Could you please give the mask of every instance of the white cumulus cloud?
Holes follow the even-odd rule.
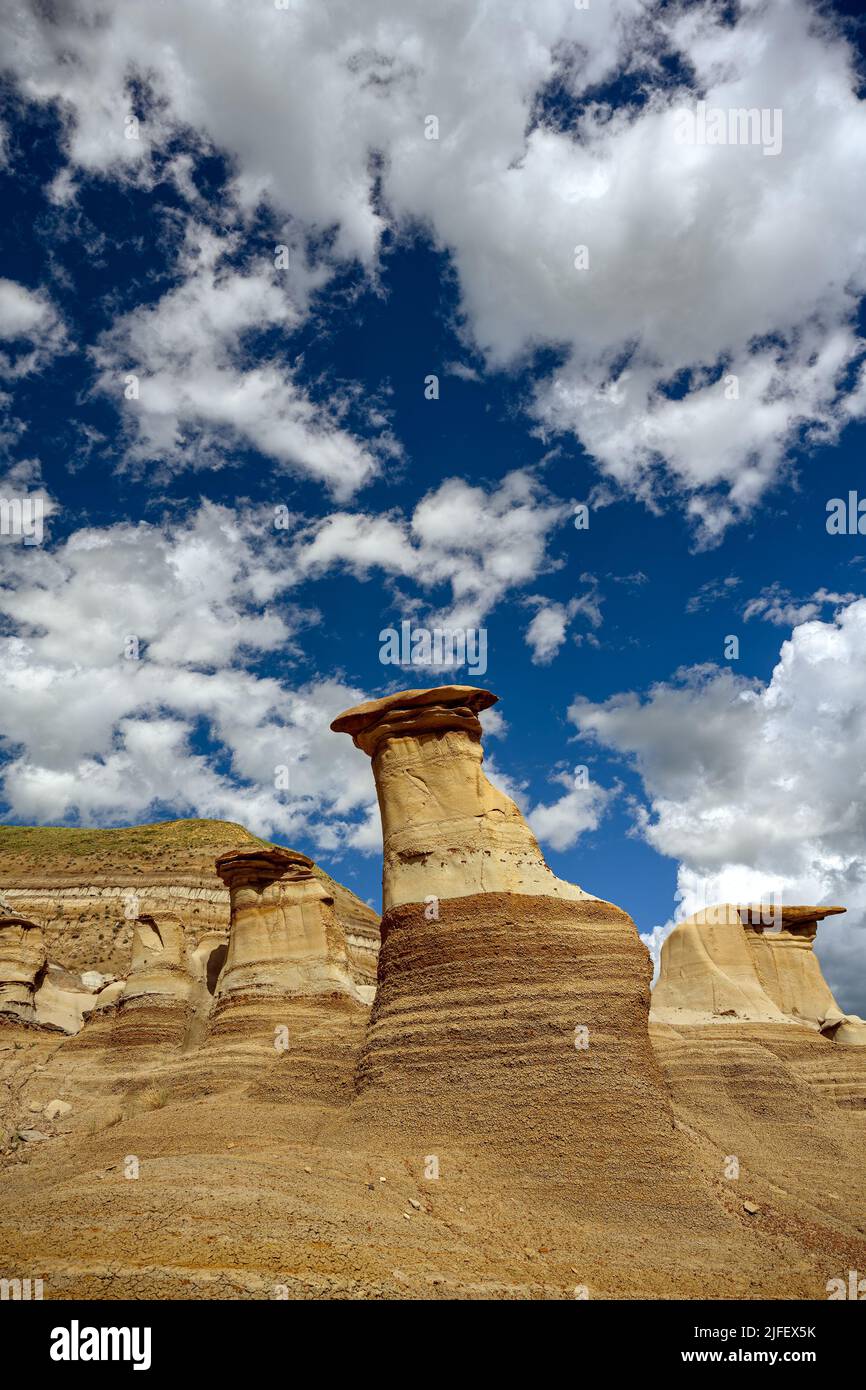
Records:
[[[817,951],[842,1008],[866,1014],[866,706],[866,599],[841,608],[832,621],[807,621],[795,627],[767,684],[710,666],[686,670],[674,681],[653,686],[644,698],[627,693],[596,703],[578,697],[568,713],[582,735],[631,760],[642,778],[646,798],[635,811],[639,833],[660,853],[678,862],[679,915],[687,915],[710,901],[742,901],[780,892],[789,903],[846,905],[847,915],[819,927]]]

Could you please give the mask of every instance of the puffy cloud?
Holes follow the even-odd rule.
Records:
[[[712,5],[643,10],[639,34],[679,57],[693,80],[655,87],[648,71],[645,102],[639,110],[590,105],[565,132],[542,118],[510,160],[470,122],[449,123],[449,142],[436,162],[395,158],[389,185],[408,214],[422,210],[444,244],[452,248],[474,337],[492,364],[513,365],[538,342],[560,346],[563,362],[537,389],[535,410],[546,430],[574,432],[612,480],[651,501],[659,496],[659,469],[685,496],[704,541],[715,540],[730,522],[750,510],[780,473],[786,450],[801,429],[817,440],[833,439],[853,408],[846,377],[862,346],[851,326],[864,285],[864,263],[851,196],[851,170],[866,124],[850,50],[806,4],[778,3],[740,5],[736,21]],[[781,156],[768,159],[757,146],[679,145],[678,111],[702,98],[719,108],[783,108],[784,140]],[[560,82],[580,91],[583,55],[576,49],[560,54]],[[829,245],[813,215],[816,202],[834,220]],[[589,269],[574,268],[577,245],[589,248]],[[623,40],[631,55],[636,37],[626,28]]]
[[[632,761],[642,779],[646,798],[635,810],[638,832],[660,853],[678,861],[678,896],[683,916],[712,901],[749,900],[780,891],[788,902],[847,905],[848,916],[820,926],[817,947],[825,972],[843,1008],[866,1015],[866,723],[862,698],[866,675],[866,599],[843,607],[830,622],[802,622],[784,644],[768,684],[710,666],[689,669],[674,681],[653,686],[645,698],[626,693],[597,704],[578,697],[568,712],[581,733]],[[670,923],[653,937],[657,945]]]
[[[34,291],[12,280],[0,278],[0,342],[4,345],[0,352],[0,377],[11,379],[20,378],[41,370],[65,345],[66,333],[59,314],[47,295],[41,291]]]
[[[540,0],[530,11],[511,0],[469,13],[455,0],[436,10],[408,12],[400,0],[383,0],[367,10],[345,0],[324,8],[310,0],[296,0],[286,9],[264,4],[253,12],[204,0],[179,0],[167,14],[110,0],[79,0],[74,8],[26,4],[4,14],[3,35],[6,61],[29,98],[59,104],[70,161],[83,169],[142,179],[152,176],[149,156],[178,134],[226,150],[236,162],[236,195],[250,208],[264,197],[315,229],[337,229],[336,253],[373,263],[385,219],[375,206],[376,171],[370,151],[419,157],[426,115],[438,109],[447,125],[442,137],[463,150],[473,146],[509,159],[520,152],[527,116],[538,87],[556,72],[555,50],[563,43],[578,44],[584,82],[600,81],[613,66],[621,46],[623,21],[642,12],[641,0],[624,0],[580,14],[554,0]],[[128,116],[141,114],[137,140],[128,138]]]
[[[7,755],[3,788],[11,817],[26,821],[132,822],[146,818],[155,806],[187,814],[236,818],[263,834],[326,836],[370,800],[368,761],[347,740],[335,741],[327,726],[334,713],[365,696],[336,679],[305,682],[294,689],[254,671],[256,656],[280,649],[291,659],[300,631],[317,616],[273,601],[287,585],[280,546],[255,517],[240,522],[230,510],[206,503],[185,522],[162,526],[124,524],[75,532],[55,550],[0,551],[6,561],[0,606],[12,635],[0,638],[0,737]]]
[[[585,767],[572,773],[562,771],[552,779],[567,789],[564,795],[551,804],[539,804],[530,811],[527,818],[532,829],[542,845],[550,845],[554,850],[563,851],[572,847],[583,834],[597,828],[611,801],[618,793],[618,787],[608,788],[588,779]]]
[[[538,604],[537,610],[526,631],[526,640],[532,651],[532,664],[546,665],[552,661],[565,640],[568,622],[574,615],[573,600],[567,605],[554,602],[549,602],[538,596],[534,596],[526,601]]]
[[[224,149],[234,162],[233,197],[243,212],[265,201],[328,244],[328,258],[356,257],[373,275],[385,220],[411,230],[423,225],[452,256],[459,280],[465,336],[492,367],[517,367],[541,344],[559,349],[559,365],[538,384],[532,408],[543,431],[575,433],[611,481],[653,503],[673,488],[682,494],[705,544],[754,507],[781,474],[794,439],[832,440],[866,399],[851,379],[861,345],[852,327],[865,276],[859,209],[866,198],[866,170],[858,156],[866,125],[851,49],[829,16],[803,0],[746,0],[736,8],[621,0],[580,10],[559,0],[498,0],[468,9],[456,0],[409,12],[400,0],[379,0],[375,6],[295,0],[288,9],[214,6],[207,0],[180,0],[170,8],[82,0],[73,8],[27,5],[6,16],[7,60],[29,97],[60,103],[70,161],[78,168],[152,178],[150,154],[180,136],[191,147]],[[769,159],[756,144],[681,144],[679,112],[702,99],[712,108],[782,111],[782,151]],[[262,417],[278,392],[266,369],[227,408],[235,421]],[[296,402],[275,426],[277,457],[300,449],[305,415]],[[613,108],[603,100],[603,86],[625,72],[637,80],[641,99]],[[211,417],[215,382],[204,381],[191,403]],[[140,140],[125,138],[131,104],[142,113]],[[575,246],[589,248],[589,269],[575,269]],[[184,177],[172,148],[172,178]]]
[[[98,385],[122,406],[129,439],[127,458],[132,463],[156,463],[161,470],[219,466],[234,444],[250,444],[279,464],[320,481],[340,500],[349,497],[377,472],[379,455],[398,453],[392,437],[380,433],[378,441],[364,442],[341,426],[339,414],[352,404],[346,393],[332,392],[328,407],[315,404],[282,360],[251,358],[244,345],[245,335],[274,328],[290,331],[302,321],[305,300],[321,277],[306,269],[302,256],[292,259],[291,295],[279,281],[283,273],[270,264],[242,272],[226,267],[226,257],[238,250],[238,235],[216,236],[203,225],[189,224],[178,270],[182,281],[155,305],[139,307],[117,320],[93,353],[100,369]]]
[[[822,587],[806,599],[797,599],[782,584],[774,583],[766,588],[757,596],[749,601],[744,608],[743,617],[747,621],[754,617],[758,617],[776,626],[792,627],[821,616],[826,606],[842,607],[853,601],[859,596],[853,592],[837,593]]]
[[[0,520],[0,545],[19,548],[42,544],[46,537],[48,519],[57,509],[57,504],[44,487],[40,462],[29,457],[11,465],[0,478],[0,502],[2,509]],[[0,445],[4,442],[0,431]]]
[[[581,581],[591,585],[585,594],[574,597],[565,603],[554,602],[537,595],[529,596],[523,601],[529,606],[535,606],[537,610],[526,631],[526,640],[531,649],[533,664],[547,665],[553,660],[565,640],[569,624],[580,613],[587,619],[594,630],[602,626],[601,603],[597,582],[593,576],[585,573],[581,575]],[[584,640],[598,643],[593,633],[576,635],[575,640],[579,644]]]
[[[396,511],[389,514],[333,513],[302,529],[290,558],[297,575],[309,579],[343,567],[362,579],[374,568],[397,579],[411,579],[427,591],[450,585],[451,599],[447,608],[431,614],[429,621],[459,628],[476,627],[505,594],[556,566],[547,553],[548,534],[570,515],[569,505],[551,497],[530,470],[516,470],[488,490],[456,478],[448,479],[421,499],[408,519]]]
[[[410,518],[325,517],[287,543],[266,508],[243,515],[210,503],[162,525],[124,523],[75,531],[59,545],[7,553],[0,604],[10,635],[2,639],[0,736],[7,758],[4,787],[10,814],[23,820],[129,821],[143,818],[155,803],[184,813],[232,816],[265,834],[310,835],[327,849],[340,844],[373,853],[379,831],[371,808],[368,761],[344,740],[336,746],[327,726],[334,713],[364,696],[336,679],[292,687],[256,673],[257,660],[279,651],[291,660],[306,627],[320,616],[288,602],[288,589],[345,565],[360,576],[375,566],[389,576],[410,577],[424,587],[451,586],[453,623],[477,621],[512,587],[548,565],[547,533],[568,514],[568,507],[549,498],[532,474],[516,473],[489,492],[452,478],[421,501]],[[492,733],[505,727],[495,713],[486,717]]]

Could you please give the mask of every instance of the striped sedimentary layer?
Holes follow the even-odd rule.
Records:
[[[725,1026],[650,1024],[653,1048],[671,1091],[676,1117],[732,1197],[751,1198],[765,1212],[796,1211],[804,1240],[810,1236],[810,1222],[827,1221],[860,1242],[860,1260],[866,1221],[866,1184],[863,1179],[866,1132],[866,1048],[840,1045],[804,1024],[732,1021]]]
[[[593,898],[578,902],[509,894],[484,894],[440,902],[438,920],[426,920],[424,905],[403,905],[385,915],[377,995],[359,1065],[351,1124],[394,1143],[396,1149],[438,1156],[443,1165],[474,1152],[496,1167],[506,1183],[545,1208],[553,1204],[610,1227],[653,1229],[690,1223],[705,1234],[720,1228],[720,1214],[710,1201],[673,1126],[669,1097],[647,1035],[651,962],[630,918],[614,906]]]

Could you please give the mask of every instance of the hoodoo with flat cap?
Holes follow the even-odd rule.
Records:
[[[230,890],[231,922],[227,955],[216,988],[213,1018],[216,1023],[227,1008],[240,1003],[255,1003],[272,998],[338,993],[358,998],[348,963],[345,935],[334,914],[334,899],[314,873],[313,861],[301,854],[281,847],[227,852],[216,861],[216,872]]]
[[[476,893],[515,893],[579,901],[592,896],[555,876],[545,862],[537,842],[514,802],[490,783],[483,770],[479,713],[498,701],[489,690],[451,684],[430,689],[406,691],[353,707],[332,722],[333,731],[350,733],[356,745],[371,756],[383,828],[383,910],[430,897],[457,898]]]
[[[637,1219],[656,1234],[655,1249],[666,1248],[672,1222],[708,1236],[720,1229],[678,1135],[648,1035],[650,959],[627,913],[554,876],[514,802],[490,784],[482,769],[480,712],[496,701],[487,690],[453,685],[398,693],[351,709],[333,720],[372,760],[383,824],[385,905],[376,998],[356,1074],[357,1095],[349,1116],[352,1146],[365,1140],[411,1158],[432,1153],[445,1171],[474,1168],[482,1150],[519,1202],[530,1201],[557,1221],[578,1209],[589,1227],[622,1232],[622,1268],[635,1258],[626,1233]]]

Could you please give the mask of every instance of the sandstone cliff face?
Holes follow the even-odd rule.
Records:
[[[0,827],[0,890],[14,911],[41,924],[48,956],[71,972],[97,971],[111,977],[128,975],[136,920],[145,916],[174,916],[182,922],[188,951],[193,954],[202,940],[217,932],[227,944],[230,915],[229,891],[216,874],[215,859],[229,851],[264,844],[243,827],[230,822],[194,820],[107,830],[83,830],[72,828]],[[369,907],[315,866],[313,871],[333,898],[338,917],[345,929],[351,970],[360,985],[375,981],[379,918]]]
[[[458,685],[403,692],[353,708],[332,721],[332,730],[347,733],[372,759],[383,829],[383,910],[407,903],[422,902],[430,896],[452,898],[481,893],[517,893],[579,901],[591,897],[580,888],[557,878],[546,865],[537,842],[513,801],[491,785],[482,769],[481,726],[477,715],[498,698],[484,690]]]
[[[861,1020],[843,1015],[825,981],[813,949],[819,922],[827,916],[845,911],[840,907],[782,906],[775,922],[759,906],[720,904],[704,910],[676,926],[662,945],[660,975],[653,993],[651,1020],[660,1024],[721,1024],[736,1020],[758,1024],[801,1023],[848,1044],[866,1043],[866,1027]]]
[[[34,998],[37,979],[44,969],[47,960],[43,933],[40,927],[24,918],[11,914],[0,917],[0,1014],[7,1014],[25,1021],[35,1020],[35,1007]]]

